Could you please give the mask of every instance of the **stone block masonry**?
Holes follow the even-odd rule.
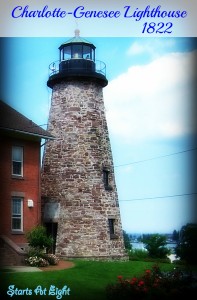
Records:
[[[56,254],[68,258],[75,258],[80,257],[98,259],[100,258],[111,259],[115,258],[122,259],[126,258],[125,253],[117,191],[114,174],[113,161],[105,113],[102,88],[98,83],[89,81],[69,80],[65,82],[61,82],[54,85],[52,93],[51,106],[48,125],[48,131],[57,138],[45,144],[41,177],[43,223],[57,223],[56,250]],[[50,214],[46,215],[46,207],[53,203],[57,203],[59,208],[55,213],[52,208]]]

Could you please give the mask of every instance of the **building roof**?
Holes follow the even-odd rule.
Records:
[[[66,45],[69,44],[81,43],[91,45],[94,49],[95,47],[92,43],[85,39],[81,37],[80,36],[80,32],[77,28],[75,31],[75,36],[72,38],[63,43],[59,48],[61,48]]]
[[[33,136],[36,136],[45,139],[54,139],[54,136],[53,136],[48,132],[20,113],[4,102],[0,100],[0,128],[1,130],[15,132]]]

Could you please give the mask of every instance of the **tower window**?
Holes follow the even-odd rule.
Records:
[[[112,219],[108,219],[109,225],[109,227],[110,235],[114,234],[115,230],[114,232],[114,221],[116,220]]]
[[[109,171],[107,170],[103,170],[103,179],[105,187],[109,186]]]
[[[115,223],[115,219],[109,218],[111,219],[108,219],[109,228],[110,238],[113,239],[117,239],[118,237],[115,233],[115,225],[114,227]]]
[[[12,200],[12,220],[11,224],[13,232],[14,231],[23,231],[23,199],[19,197],[13,197]]]
[[[109,179],[110,171],[108,169],[104,168],[103,169],[103,178],[104,186],[106,190],[112,190],[112,188],[109,183]]]
[[[13,146],[12,149],[12,175],[19,176],[23,176],[23,147],[15,146]]]

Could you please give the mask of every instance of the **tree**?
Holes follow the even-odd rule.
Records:
[[[132,248],[132,247],[129,236],[126,232],[126,231],[123,230],[123,236],[125,248],[127,250],[131,250]]]
[[[175,248],[175,253],[181,260],[185,260],[187,263],[192,264],[192,263],[197,264],[197,258],[196,254],[197,248],[197,224],[193,223],[188,223],[180,229],[180,238],[179,242]]]
[[[172,236],[173,241],[178,242],[179,238],[179,232],[175,230],[174,229]]]
[[[150,257],[155,258],[166,258],[169,253],[170,255],[170,250],[166,247],[167,243],[166,239],[167,240],[166,236],[157,234],[152,234],[148,235],[145,235],[147,236],[143,237],[142,241],[145,245],[145,248],[148,252]]]

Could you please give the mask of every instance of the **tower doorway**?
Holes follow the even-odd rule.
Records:
[[[57,233],[58,223],[51,222],[47,222],[46,224],[45,222],[46,231],[47,229],[47,234],[51,236],[53,239],[53,243],[51,248],[49,249],[48,250],[49,253],[55,254],[56,247],[56,243]]]

